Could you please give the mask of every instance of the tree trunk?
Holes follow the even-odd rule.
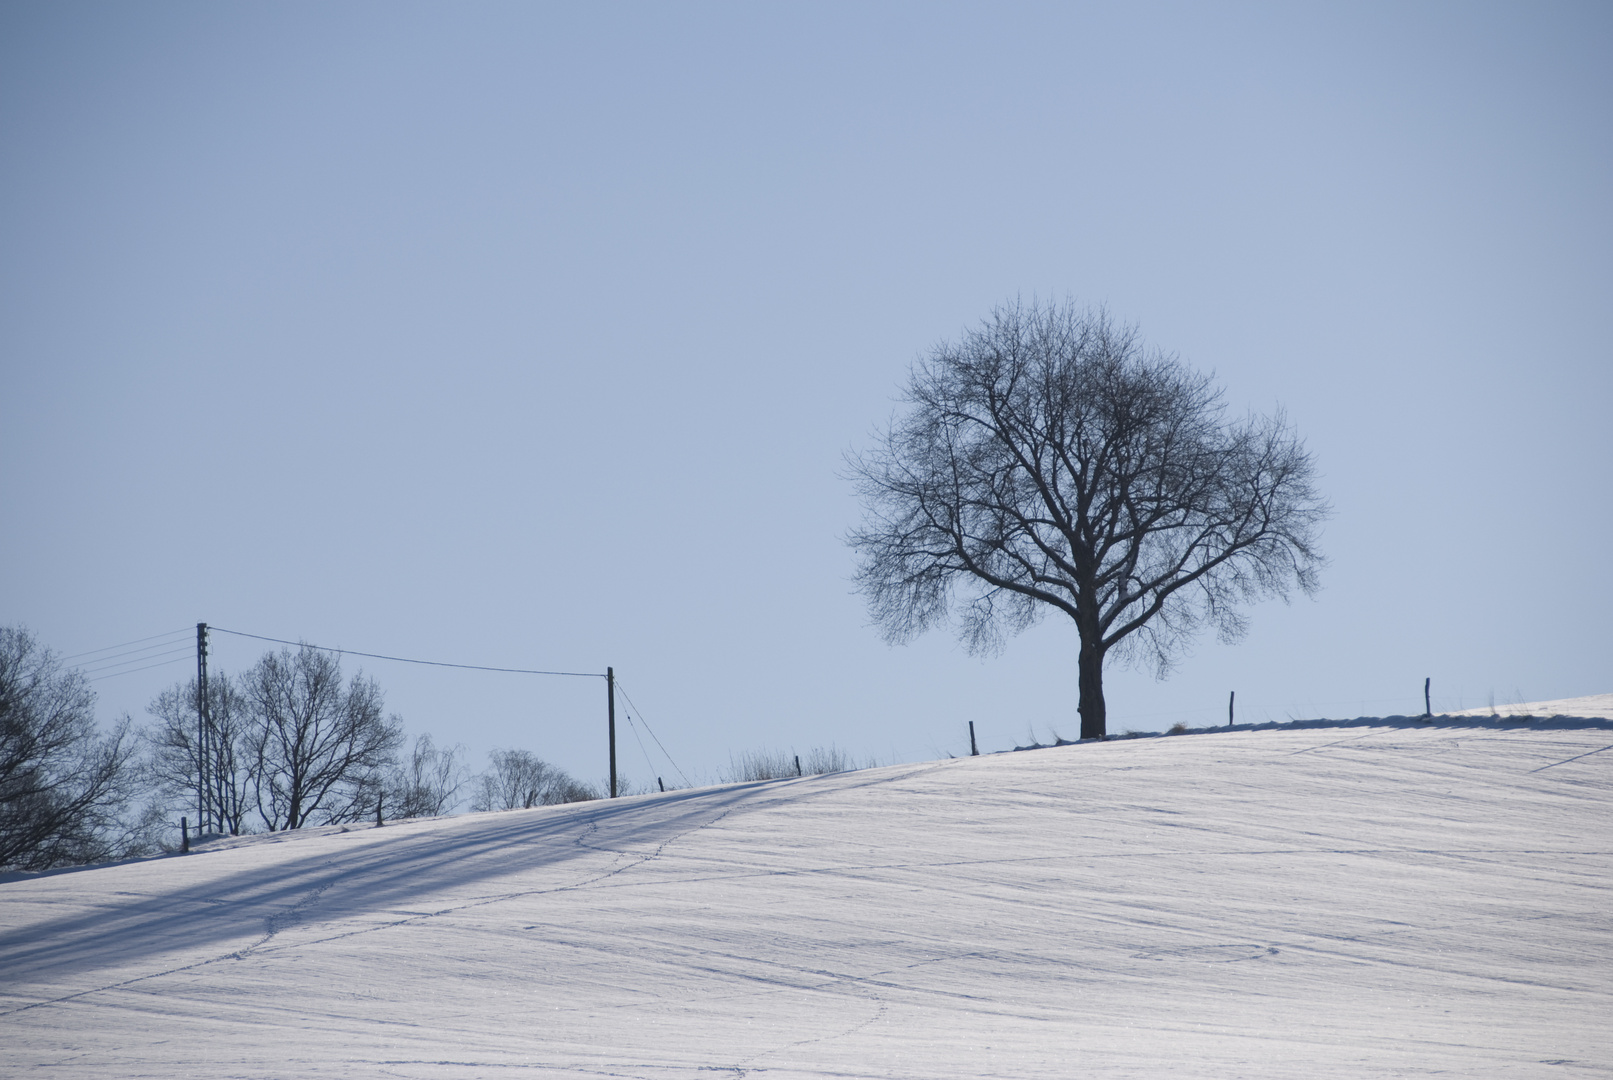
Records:
[[[1103,653],[1095,640],[1083,636],[1079,657],[1079,712],[1081,720],[1080,739],[1103,739],[1106,735],[1106,708],[1102,684]]]

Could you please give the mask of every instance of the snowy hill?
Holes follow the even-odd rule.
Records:
[[[1506,705],[1489,706],[1461,711],[1451,715],[1464,716],[1526,716],[1545,717],[1560,715],[1613,719],[1613,694],[1602,694],[1568,699],[1561,699]]]
[[[0,1073],[49,1068],[51,1076],[768,1077],[1613,1077],[1613,733],[1608,727],[1445,722],[1435,726],[1243,731],[1109,742],[535,810],[246,839],[195,854],[0,883]]]

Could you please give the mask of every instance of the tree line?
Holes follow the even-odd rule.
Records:
[[[153,854],[173,846],[181,816],[221,833],[271,832],[359,821],[441,815],[456,808],[468,790],[473,812],[520,808],[598,798],[598,792],[527,750],[494,750],[486,770],[472,776],[461,746],[438,746],[427,733],[406,741],[401,718],[386,712],[381,687],[361,673],[345,678],[337,657],[310,647],[270,651],[241,675],[213,674],[200,697],[195,678],[164,689],[148,706],[150,722],[139,728],[127,714],[103,731],[94,718],[95,696],[83,674],[67,667],[23,627],[0,627],[0,871],[36,870]]]

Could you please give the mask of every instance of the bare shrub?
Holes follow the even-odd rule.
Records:
[[[751,782],[796,776],[796,770],[790,755],[764,750],[746,752],[730,756],[730,765],[724,779],[729,782]]]
[[[410,757],[392,773],[387,784],[384,805],[386,814],[393,818],[438,816],[449,812],[458,800],[459,793],[468,779],[462,757],[464,748],[458,745],[439,749],[427,733],[416,736]]]
[[[476,812],[529,808],[539,806],[591,800],[599,797],[596,791],[527,750],[495,750],[490,753],[490,768],[477,778],[472,810]]]
[[[816,747],[802,755],[764,750],[748,751],[730,758],[730,767],[725,778],[727,782],[749,782],[808,775],[817,775],[854,770],[859,767],[847,752],[831,744],[827,747]],[[876,764],[870,759],[869,766]]]

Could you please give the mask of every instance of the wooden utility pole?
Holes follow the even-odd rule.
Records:
[[[607,683],[610,779],[610,798],[617,798],[618,789],[616,751],[615,713],[614,696],[614,679],[613,668],[608,666],[606,674]]]
[[[197,623],[197,697],[196,702],[198,731],[197,746],[198,781],[198,818],[197,825],[199,833],[206,832],[212,803],[208,769],[210,754],[208,712],[207,653],[207,623]]]

